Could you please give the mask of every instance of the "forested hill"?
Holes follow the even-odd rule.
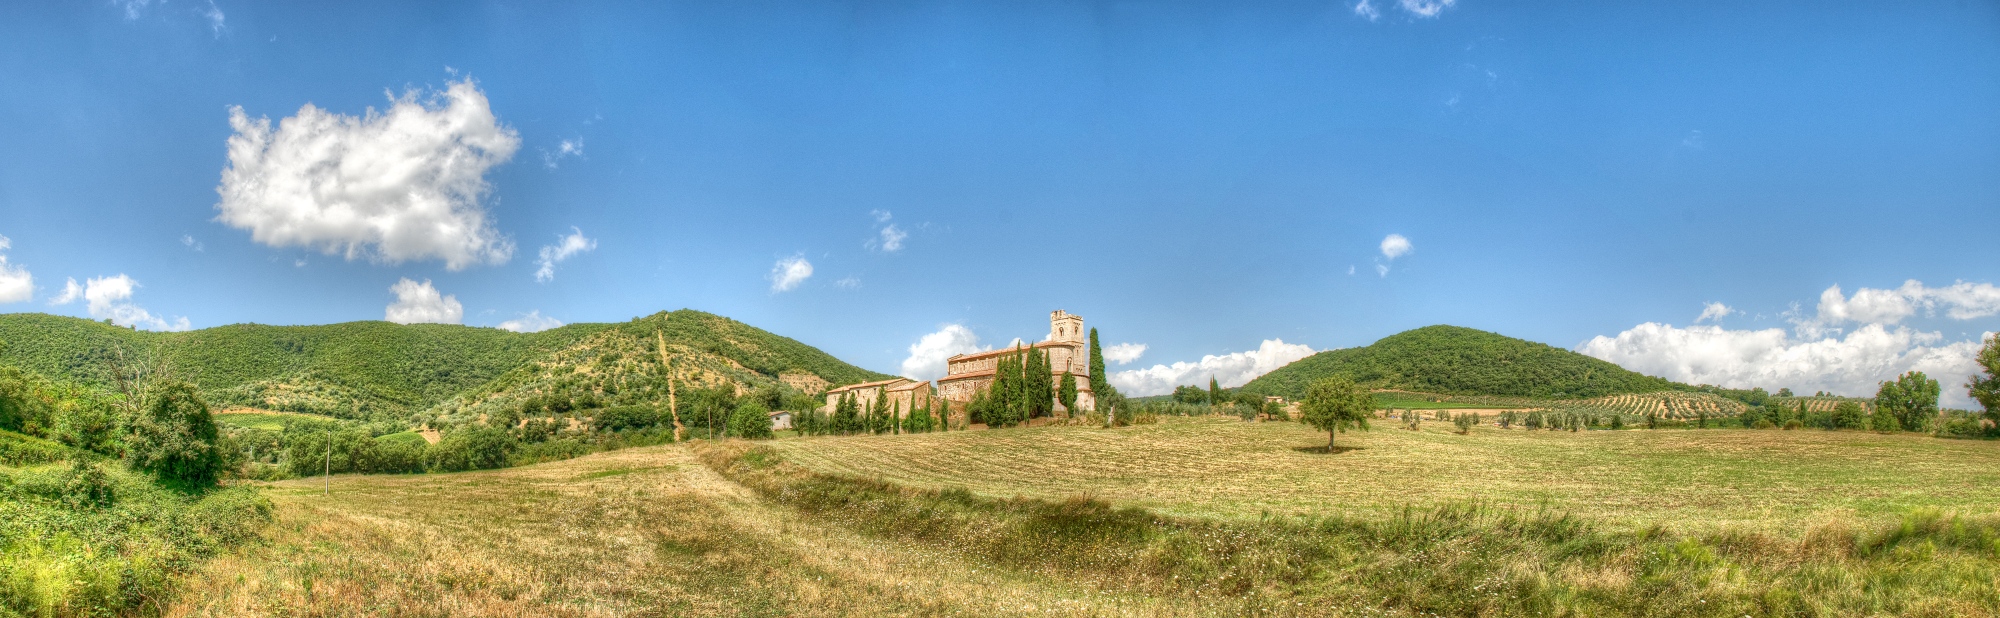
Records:
[[[398,417],[435,406],[464,393],[497,389],[493,382],[531,367],[545,374],[590,375],[591,370],[567,366],[577,362],[603,362],[594,354],[577,354],[578,347],[604,347],[607,340],[622,342],[618,347],[652,352],[657,365],[657,340],[663,335],[671,355],[687,355],[689,367],[716,367],[709,377],[747,384],[776,381],[781,373],[810,374],[833,384],[863,381],[883,376],[845,363],[812,347],[720,316],[689,310],[659,313],[619,324],[573,324],[537,333],[515,333],[497,329],[451,325],[362,322],[309,326],[232,325],[178,333],[139,331],[83,319],[43,314],[0,314],[0,362],[51,377],[95,385],[106,384],[114,354],[151,359],[192,380],[213,403],[343,416]]]
[[[1543,397],[1595,397],[1614,394],[1653,392],[1681,388],[1677,383],[1627,370],[1614,364],[1560,348],[1464,327],[1440,325],[1411,330],[1387,337],[1365,347],[1325,351],[1300,360],[1255,379],[1243,387],[1245,391],[1296,398],[1303,396],[1308,384],[1323,377],[1338,375],[1352,379],[1367,387],[1462,395],[1497,395]]]

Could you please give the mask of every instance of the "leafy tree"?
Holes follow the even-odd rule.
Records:
[[[1938,416],[1938,400],[1941,390],[1939,383],[1919,371],[1912,371],[1899,376],[1896,380],[1882,383],[1875,398],[1878,410],[1886,411],[1895,417],[1902,429],[1913,431],[1923,431]]]
[[[1878,406],[1874,414],[1870,415],[1869,429],[1885,433],[1901,431],[1903,429],[1897,416],[1887,409]]]
[[[750,400],[740,404],[730,417],[728,433],[735,437],[754,440],[771,438],[773,434],[769,411],[760,401]]]
[[[68,446],[104,455],[117,455],[119,449],[117,412],[113,407],[99,397],[80,397],[60,403],[55,434],[57,440]]]
[[[1329,432],[1328,450],[1333,451],[1336,432],[1356,429],[1367,430],[1369,414],[1373,405],[1372,396],[1352,381],[1342,377],[1335,376],[1316,381],[1308,388],[1307,393],[1301,404],[1301,421],[1316,429]]]
[[[1479,416],[1475,413],[1460,413],[1453,421],[1455,427],[1460,434],[1468,434],[1471,428],[1479,423]]]
[[[1181,385],[1175,387],[1171,397],[1176,402],[1188,404],[1201,404],[1208,401],[1208,396],[1207,392],[1200,388],[1192,385]]]
[[[620,431],[646,428],[655,425],[659,419],[659,415],[649,406],[630,405],[597,409],[592,423],[599,431]]]
[[[197,395],[194,387],[186,382],[160,380],[146,390],[137,414],[131,419],[126,440],[126,456],[132,468],[153,474],[164,481],[191,487],[202,487],[213,485],[221,471],[223,460],[218,444],[218,433],[207,405]]]
[[[1829,429],[1852,428],[1859,427],[1864,420],[1863,416],[1864,412],[1860,404],[1850,401],[1843,401],[1837,404],[1829,418]]]
[[[1974,374],[1967,385],[1970,396],[1983,407],[1986,419],[1994,425],[1990,432],[2000,431],[2000,333],[1988,338],[1983,347],[1976,357],[1976,361],[1983,369],[1984,377]]]

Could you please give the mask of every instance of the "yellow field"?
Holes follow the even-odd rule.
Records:
[[[819,471],[870,477],[921,488],[963,487],[983,495],[1059,498],[1082,494],[1171,514],[1231,518],[1314,513],[1383,514],[1403,507],[1473,500],[1504,505],[1551,506],[1620,526],[1666,525],[1689,531],[1727,527],[1785,530],[1830,517],[1878,521],[1920,506],[1977,514],[2000,509],[2000,442],[1938,439],[1919,435],[1813,430],[1642,430],[1561,432],[1500,429],[1489,424],[1460,436],[1436,421],[1413,433],[1379,421],[1374,431],[1342,434],[1337,442],[1353,449],[1334,456],[1301,450],[1325,444],[1326,435],[1296,423],[1248,423],[1227,417],[1167,418],[1160,423],[1113,430],[1057,427],[915,435],[782,440],[775,443],[787,459]]]

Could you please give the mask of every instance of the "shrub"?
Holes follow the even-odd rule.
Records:
[[[1864,415],[1861,405],[1851,401],[1843,401],[1836,406],[1829,418],[1828,423],[1830,429],[1849,428],[1855,428],[1860,426],[1864,420]]]
[[[198,397],[193,386],[184,382],[162,382],[149,388],[131,425],[126,441],[127,458],[134,469],[148,472],[165,481],[196,487],[213,485],[222,469],[223,461],[218,444],[218,433],[207,405]]]
[[[1479,416],[1475,413],[1460,413],[1453,421],[1455,427],[1460,434],[1468,434],[1471,428],[1479,423]]]
[[[1612,414],[1610,421],[1610,428],[1614,430],[1621,430],[1625,428],[1625,422],[1624,422],[1621,414]]]
[[[748,402],[738,406],[729,420],[728,429],[730,435],[746,439],[770,439],[773,434],[768,409],[756,402]]]
[[[62,502],[71,509],[94,509],[108,507],[113,503],[115,496],[111,483],[105,472],[94,464],[79,458],[71,460],[71,466],[63,475],[61,488]]]
[[[512,435],[507,432],[491,427],[470,427],[456,430],[444,436],[442,440],[428,451],[426,459],[433,469],[445,471],[459,471],[479,469],[493,469],[507,466],[510,455],[517,445]]]
[[[1792,430],[1799,429],[1803,426],[1799,419],[1794,418],[1787,420],[1783,428],[1785,430]]]
[[[618,406],[598,409],[595,413],[593,425],[600,431],[620,431],[650,427],[658,423],[660,415],[648,406]]]

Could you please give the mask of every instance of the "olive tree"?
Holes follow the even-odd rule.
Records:
[[[1373,404],[1371,395],[1351,380],[1336,376],[1322,379],[1311,384],[1301,405],[1301,421],[1319,430],[1327,431],[1329,435],[1328,450],[1333,451],[1336,432],[1369,429],[1367,419]]]

